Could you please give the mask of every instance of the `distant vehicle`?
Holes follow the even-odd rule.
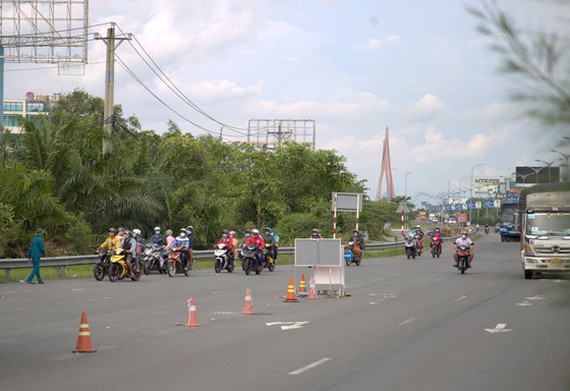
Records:
[[[456,224],[457,222],[458,221],[454,218],[449,218],[448,221],[449,224]]]
[[[570,182],[565,182],[531,186],[533,187],[521,190],[520,201],[520,218],[522,230],[521,241],[521,249],[522,265],[525,279],[531,279],[535,274],[550,273],[570,273]]]
[[[500,228],[501,224],[499,223],[497,223],[494,228],[494,232],[496,233],[500,232]]]
[[[515,193],[508,196],[500,207],[499,215],[501,242],[512,241],[519,241],[521,232],[518,210],[519,208],[519,195]]]

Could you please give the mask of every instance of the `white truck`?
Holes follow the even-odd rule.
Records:
[[[570,182],[565,182],[532,186],[521,191],[519,207],[521,226],[521,256],[525,279],[531,279],[535,275],[539,275],[543,273],[570,273]]]

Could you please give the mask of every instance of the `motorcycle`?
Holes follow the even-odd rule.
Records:
[[[433,258],[437,257],[439,258],[442,252],[442,247],[441,240],[437,238],[433,237],[430,239],[430,243],[431,253]]]
[[[408,259],[413,258],[414,260],[416,256],[417,246],[417,241],[415,237],[409,235],[405,237],[405,247],[406,255]]]
[[[417,256],[421,256],[422,253],[424,248],[423,237],[423,236],[419,238],[417,238],[416,242],[417,246],[416,253],[417,251]]]
[[[93,272],[94,276],[97,281],[102,281],[107,274],[108,276],[110,263],[111,251],[104,249],[99,249],[98,256],[100,261],[94,265]]]
[[[142,253],[142,257],[143,271],[145,275],[149,275],[152,270],[158,270],[161,274],[164,273],[162,253],[162,246],[155,244],[147,243],[144,248]]]
[[[464,274],[467,269],[468,269],[469,265],[468,261],[470,253],[470,248],[468,247],[470,246],[462,245],[457,249],[458,261],[458,270],[459,268],[461,274]]]
[[[344,258],[347,266],[349,266],[353,263],[354,263],[358,266],[360,265],[361,259],[361,253],[358,245],[352,240],[345,245],[345,247]]]
[[[265,246],[263,257],[263,267],[268,269],[272,273],[275,269],[275,265],[273,257],[273,249],[271,244],[267,243]]]
[[[214,254],[215,259],[214,262],[214,269],[216,273],[220,273],[225,268],[229,273],[233,272],[235,265],[232,255],[229,250],[228,245],[224,243],[219,243],[216,247]]]
[[[167,267],[167,272],[170,277],[174,277],[178,273],[184,273],[185,276],[189,276],[191,272],[191,268],[192,266],[190,260],[188,259],[184,267],[182,259],[182,254],[188,250],[187,246],[183,245],[176,247],[172,248],[172,250],[169,254],[168,262]]]
[[[249,275],[253,270],[258,276],[261,271],[261,266],[258,261],[257,254],[257,248],[255,244],[251,243],[243,248],[242,251],[243,269],[246,275]]]
[[[123,279],[127,276],[128,272],[128,268],[126,260],[126,254],[123,248],[118,248],[115,252],[115,254],[111,256],[110,261],[110,265],[108,273],[109,279],[112,283]],[[132,262],[133,275],[130,280],[136,281],[140,280],[141,274],[139,261],[135,259],[135,262]]]

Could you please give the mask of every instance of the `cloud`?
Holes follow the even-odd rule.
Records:
[[[450,112],[450,109],[440,100],[436,96],[432,94],[425,94],[420,100],[413,103],[410,108],[410,115],[411,119],[418,121],[424,121],[435,117],[443,113]]]
[[[370,38],[366,43],[356,46],[357,49],[366,50],[374,50],[379,48],[385,44],[398,41],[400,37],[396,35],[391,35],[384,38],[385,39],[377,38]]]

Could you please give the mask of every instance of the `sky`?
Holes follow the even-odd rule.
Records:
[[[375,197],[379,177],[384,129],[389,126],[392,168],[396,195],[410,195],[418,202],[426,199],[425,193],[459,192],[466,195],[474,165],[474,176],[485,178],[508,176],[520,165],[542,165],[534,159],[552,161],[560,156],[549,151],[557,142],[553,135],[523,116],[519,107],[508,99],[514,82],[499,71],[500,57],[490,49],[490,41],[475,30],[479,22],[467,12],[466,5],[480,7],[480,1],[440,0],[242,0],[189,1],[185,0],[99,0],[90,2],[89,25],[98,25],[89,31],[106,35],[107,26],[98,24],[115,22],[122,32],[131,33],[178,88],[197,105],[218,121],[244,128],[250,118],[316,120],[316,146],[320,149],[333,149],[346,158],[348,168],[367,184],[369,197]],[[96,96],[104,97],[105,73],[105,43],[92,39],[89,43],[89,62],[82,76],[58,76],[57,67],[38,64],[5,64],[4,98],[23,98],[28,90],[39,94],[68,93],[79,87]],[[124,115],[136,114],[145,130],[166,131],[168,120],[173,120],[184,131],[196,135],[207,134],[165,107],[116,63],[115,86],[115,104],[122,104]],[[183,103],[148,68],[128,42],[123,42],[116,50],[117,55],[159,98],[188,119],[218,134],[220,126]],[[549,29],[568,31],[569,23],[560,23],[559,15],[568,6],[529,0],[500,0],[499,5],[530,31]],[[225,140],[243,140],[243,136],[225,129]]]

